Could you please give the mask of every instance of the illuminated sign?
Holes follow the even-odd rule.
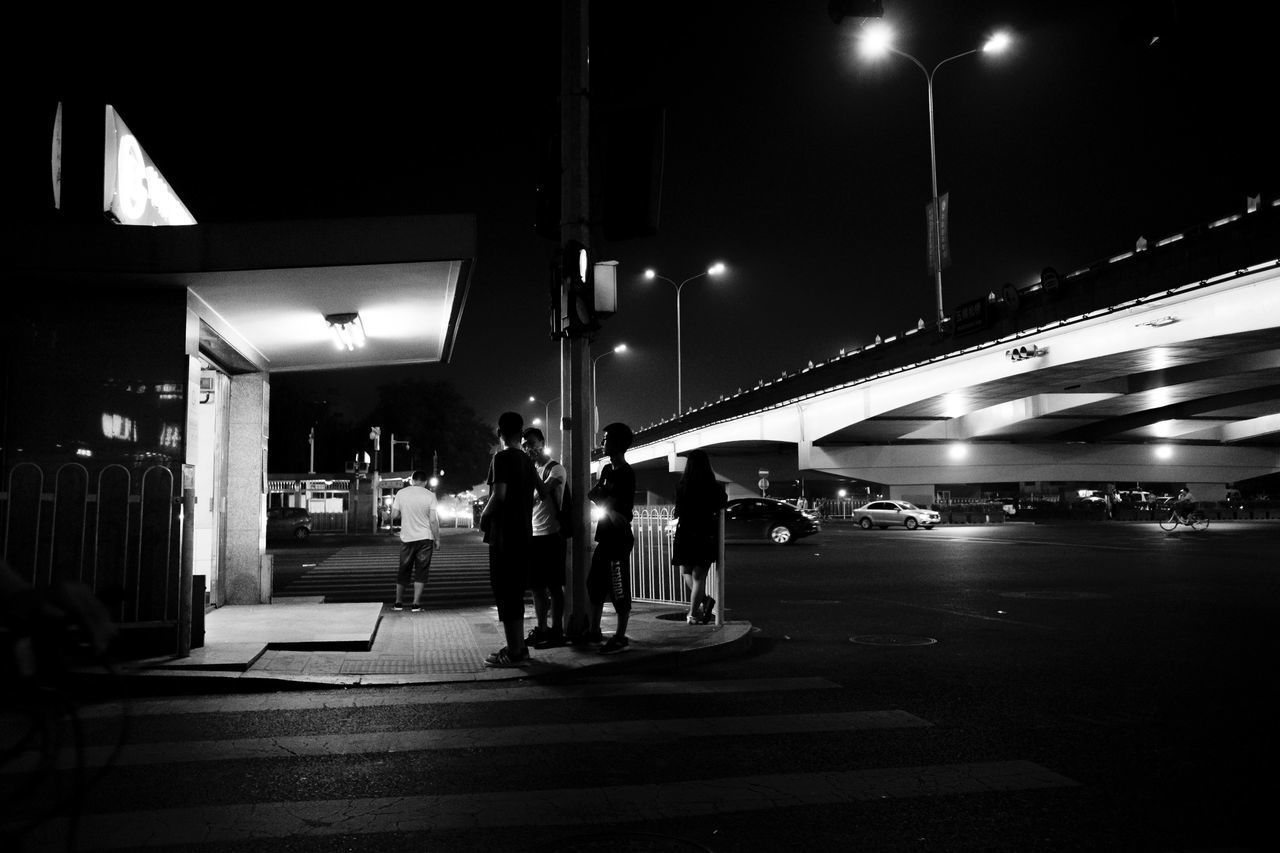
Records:
[[[119,223],[127,225],[195,225],[196,221],[146,154],[139,142],[112,106],[106,105],[104,164],[103,209],[110,212]]]

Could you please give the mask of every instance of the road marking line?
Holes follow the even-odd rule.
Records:
[[[529,826],[584,826],[681,819],[706,815],[906,798],[1076,787],[1080,784],[1030,761],[1005,761],[815,773],[773,774],[606,787],[265,803],[149,810],[78,816],[77,846],[83,850],[154,847],[281,838]],[[66,819],[47,822],[28,834],[34,850],[57,849],[66,840]]]
[[[654,743],[713,736],[752,736],[799,733],[857,731],[927,727],[932,724],[900,709],[872,711],[675,719],[397,731],[363,732],[299,736],[127,744],[117,751],[115,746],[88,747],[80,752],[80,767],[99,767],[109,762],[115,766],[395,753],[456,749],[521,747],[529,744]],[[27,773],[37,769],[42,757],[34,751],[23,753],[0,768],[0,774]],[[69,747],[58,755],[58,767],[64,770],[77,766],[77,753]]]
[[[750,679],[600,683],[561,686],[529,685],[510,687],[465,689],[458,685],[427,685],[406,687],[391,691],[373,689],[366,691],[316,691],[254,695],[136,700],[127,706],[129,716],[223,713],[236,713],[469,703],[476,702],[582,699],[680,694],[725,694],[839,688],[839,684],[820,677]],[[119,717],[125,709],[121,705],[109,703],[84,707],[78,714],[82,719]]]

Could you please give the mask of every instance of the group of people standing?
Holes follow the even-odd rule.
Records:
[[[565,553],[571,525],[561,518],[567,487],[567,469],[545,453],[545,435],[537,428],[524,429],[522,415],[508,411],[498,418],[497,433],[502,447],[493,455],[487,481],[491,493],[478,521],[488,547],[490,582],[506,644],[485,659],[486,667],[526,667],[531,651],[568,644],[597,645],[600,654],[617,654],[630,648],[627,630],[631,610],[630,555],[635,543],[632,528],[636,481],[625,455],[634,435],[627,425],[615,422],[603,428],[603,449],[608,459],[587,496],[599,511],[586,587],[590,602],[589,621],[582,635],[570,638],[565,631]],[[691,451],[676,493],[675,517],[679,519],[673,547],[673,562],[680,566],[692,595],[687,623],[704,624],[712,619],[715,601],[706,591],[706,577],[718,551],[718,512],[727,502],[724,487],[717,482],[705,451]],[[400,566],[394,608],[419,610],[433,550],[439,547],[439,527],[434,495],[425,486],[425,472],[414,472],[410,485],[396,494],[391,513],[402,517]],[[601,626],[605,602],[612,603],[617,619],[615,632],[606,641]],[[532,591],[537,625],[526,634],[524,630],[526,591]],[[412,581],[413,600],[406,604],[403,597]]]

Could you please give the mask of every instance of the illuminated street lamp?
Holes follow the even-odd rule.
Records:
[[[865,28],[859,37],[860,52],[867,58],[878,58],[887,53],[897,54],[911,61],[925,74],[927,86],[932,194],[932,230],[933,256],[930,260],[934,268],[938,324],[942,323],[944,319],[942,288],[942,213],[939,206],[936,155],[933,85],[933,79],[939,68],[947,62],[977,53],[999,54],[1011,44],[1011,38],[1006,32],[996,32],[981,47],[969,50],[941,60],[930,71],[917,58],[892,46],[894,33],[887,24],[877,23]]]
[[[682,396],[682,351],[681,326],[680,293],[684,285],[705,276],[717,276],[725,272],[725,265],[721,262],[717,262],[706,270],[683,281],[678,284],[669,278],[658,274],[654,269],[646,269],[644,275],[647,280],[659,279],[668,282],[676,288],[677,300],[676,316],[677,320],[677,416],[683,413]]]
[[[551,404],[559,401],[561,397],[552,398],[547,401],[543,401],[532,395],[527,400],[531,403],[540,403],[544,405],[544,414],[543,425],[545,437],[549,440],[550,422],[549,412]],[[538,425],[536,418],[533,425]]]
[[[627,345],[624,343],[620,343],[612,349],[592,359],[591,364],[592,397],[594,426],[593,433],[593,438],[599,434],[599,415],[598,406],[596,403],[596,362],[607,356],[623,352],[627,350]]]

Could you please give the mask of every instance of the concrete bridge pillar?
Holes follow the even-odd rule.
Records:
[[[934,484],[889,484],[889,499],[906,501],[924,507],[930,506],[935,500],[936,492]]]

